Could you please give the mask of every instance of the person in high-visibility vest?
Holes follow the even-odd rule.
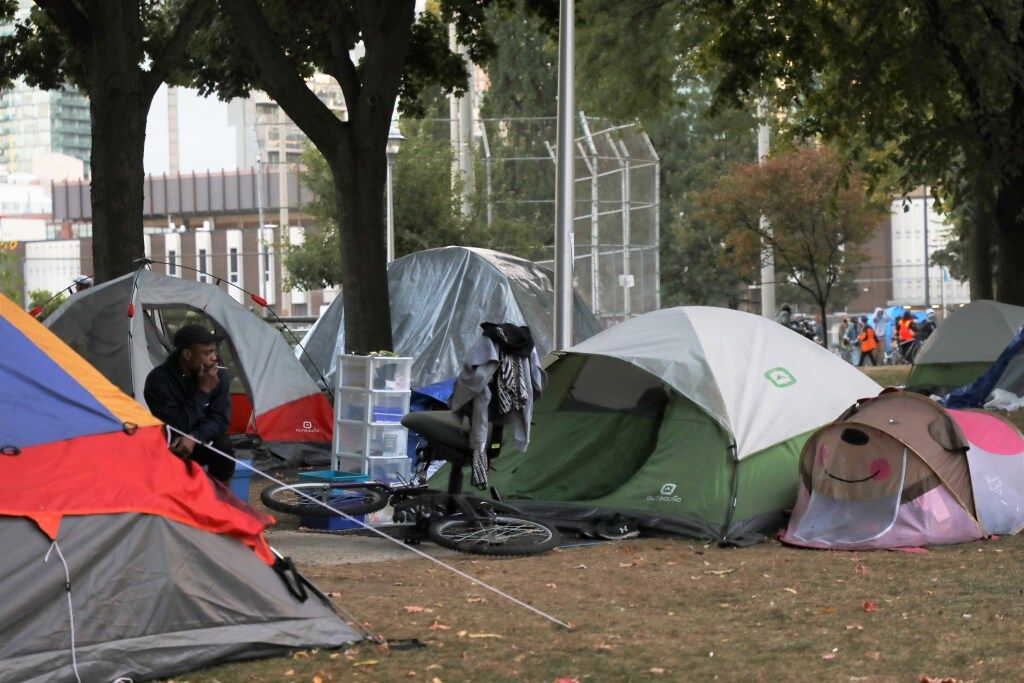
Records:
[[[915,344],[914,342],[917,330],[917,326],[913,317],[910,311],[906,311],[897,322],[896,336],[898,341],[899,352],[905,362],[912,363],[915,349]]]
[[[860,343],[861,355],[858,367],[863,366],[867,361],[873,366],[877,366],[877,361],[875,357],[875,351],[878,345],[877,337],[874,329],[868,323],[866,316],[861,319],[863,327],[858,339]]]
[[[905,311],[901,318],[897,322],[897,334],[898,338],[901,343],[910,341],[914,339],[916,331],[916,325],[913,316],[910,311]]]

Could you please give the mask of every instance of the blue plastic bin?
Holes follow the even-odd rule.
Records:
[[[229,488],[235,496],[244,502],[248,502],[250,482],[253,473],[251,469],[240,464],[236,464],[234,473],[230,482]],[[252,459],[238,458],[239,461],[252,466]]]
[[[361,525],[342,516],[332,516],[326,517],[301,515],[299,519],[300,526],[312,529],[323,530],[343,530],[357,528],[361,528]],[[363,474],[330,470],[323,470],[298,473],[301,482],[325,482],[356,483],[368,481],[367,476]],[[364,521],[365,515],[353,516],[360,521]]]

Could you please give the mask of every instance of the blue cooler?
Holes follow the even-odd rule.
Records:
[[[235,470],[231,480],[229,488],[233,494],[243,502],[248,502],[250,483],[253,471],[248,468],[236,463]],[[237,458],[241,462],[252,466],[252,459],[242,458]]]
[[[363,527],[359,524],[341,516],[314,516],[300,515],[299,520],[300,526],[312,529],[333,531],[357,528]],[[330,470],[302,472],[298,475],[300,482],[325,482],[356,483],[368,481],[367,476],[363,474]],[[359,521],[364,521],[365,515],[352,516]]]

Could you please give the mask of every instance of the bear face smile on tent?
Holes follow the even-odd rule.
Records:
[[[946,410],[928,398],[912,393],[888,390],[876,398],[859,402],[835,422],[821,428],[809,438],[800,456],[800,494],[783,541],[796,545],[824,548],[867,549],[957,543],[982,538],[988,534],[1017,532],[1024,523],[1024,438],[1014,426],[999,416],[978,411]]]

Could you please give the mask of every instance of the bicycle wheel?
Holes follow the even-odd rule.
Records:
[[[552,527],[537,521],[509,515],[481,516],[474,522],[460,516],[450,517],[434,521],[428,529],[429,538],[439,545],[462,552],[495,556],[523,556],[541,553],[555,548],[559,541],[558,532]]]
[[[297,515],[314,516],[338,516],[332,510],[305,497],[309,496],[314,499],[349,515],[358,515],[377,511],[385,507],[389,498],[389,493],[383,486],[322,483],[300,483],[288,486],[274,485],[262,490],[260,497],[264,505],[273,510]]]

